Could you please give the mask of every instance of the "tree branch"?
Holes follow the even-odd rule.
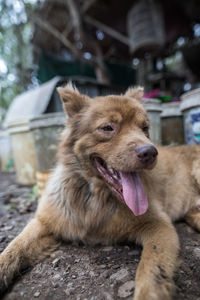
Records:
[[[54,27],[48,22],[43,20],[37,16],[35,15],[33,16],[29,16],[32,21],[33,22],[40,27],[46,31],[50,33],[56,38],[68,49],[77,57],[80,58],[80,53],[70,41],[61,33]]]
[[[97,0],[87,0],[89,1],[85,1],[83,4],[83,13],[86,13],[89,9]],[[71,23],[69,23],[67,27],[63,32],[64,35],[67,36],[68,36],[71,31],[73,28],[73,24]]]
[[[91,17],[87,15],[84,18],[85,22],[101,30],[113,38],[117,40],[126,45],[130,46],[131,44],[131,42],[129,38],[125,36],[108,26],[104,24],[99,21],[94,19]]]
[[[88,0],[84,2],[83,7],[83,12],[86,13],[92,5],[96,2],[98,1],[96,0]]]
[[[93,63],[95,64],[97,79],[98,77],[99,82],[107,84],[111,83],[110,82],[110,78],[103,59],[103,56],[101,48],[97,41],[92,37],[88,36],[87,32],[83,29],[84,27],[82,23],[82,19],[80,13],[80,11],[76,2],[76,0],[67,0],[66,4],[67,4],[71,18],[74,30],[76,32],[80,39],[83,44],[84,44],[94,52],[96,56],[96,60]]]
[[[68,8],[71,15],[71,20],[76,32],[77,32],[86,45],[90,45],[90,46],[94,51],[97,57],[93,57],[89,60],[85,59],[82,54],[74,45],[68,38],[66,38],[64,34],[60,32],[47,21],[42,19],[36,15],[31,15],[27,13],[32,22],[40,27],[52,35],[57,39],[78,59],[86,62],[94,67],[95,67],[97,78],[101,83],[106,83],[106,84],[110,83],[109,77],[103,60],[103,56],[100,48],[98,44],[91,40],[91,38],[86,38],[86,34],[83,30],[82,22],[81,21],[80,15],[77,9],[76,4],[73,0],[67,0]],[[89,8],[89,3],[92,4],[95,0],[89,0],[87,7],[86,4],[84,9]],[[24,0],[21,0],[25,6]]]

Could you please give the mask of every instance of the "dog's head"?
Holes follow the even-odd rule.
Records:
[[[113,96],[97,97],[92,99],[87,96],[80,94],[77,89],[72,87],[72,85],[57,89],[63,102],[64,109],[68,116],[68,134],[66,143],[75,156],[79,162],[83,171],[88,177],[97,176],[104,180],[116,196],[122,200],[123,199],[136,216],[145,213],[148,207],[148,201],[141,181],[138,172],[144,169],[150,169],[154,167],[156,162],[156,158],[158,153],[155,147],[149,139],[149,123],[146,112],[141,102],[143,92],[143,88],[130,88],[124,95],[118,96]]]

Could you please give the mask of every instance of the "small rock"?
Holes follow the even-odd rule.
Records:
[[[13,229],[15,227],[12,225],[8,226],[6,226],[2,228],[2,231],[8,231]]]
[[[40,292],[38,291],[34,293],[34,297],[37,298],[40,296]]]
[[[111,246],[107,246],[109,247],[104,247],[102,250],[102,251],[107,252],[108,252],[112,251],[113,247]]]
[[[131,295],[132,295],[133,291],[134,291],[135,283],[134,281],[127,281],[127,282],[120,286],[118,290],[118,296],[121,298],[125,298]]]
[[[120,265],[113,265],[113,267],[112,265],[113,269],[117,269],[120,268]]]
[[[124,248],[124,249],[129,250],[130,250],[130,247],[126,245]]]
[[[67,285],[67,287],[72,287],[73,286],[73,282],[69,282]]]
[[[54,268],[58,267],[58,266],[60,262],[60,258],[57,258],[53,260],[52,264]]]
[[[78,277],[76,275],[72,275],[72,278],[75,279]]]
[[[6,236],[4,235],[0,235],[0,242],[3,242],[6,238]]]
[[[54,288],[58,288],[59,287],[59,283],[58,282],[54,282],[53,280],[52,284]]]
[[[103,292],[103,296],[105,297],[105,300],[113,300],[115,299],[111,296],[113,295],[111,295],[107,292]]]
[[[12,193],[8,192],[3,192],[5,193],[0,193],[0,199],[3,204],[7,204],[10,203],[10,199],[11,200],[13,196]]]
[[[129,254],[127,255],[132,256],[136,256],[140,254],[139,250],[134,250],[127,253]]]
[[[65,269],[66,267],[66,271],[68,271],[72,268],[71,267],[67,262]]]
[[[64,291],[66,295],[66,296],[70,296],[72,294],[73,290],[72,288],[68,288]]]
[[[8,239],[10,239],[10,240],[14,238],[14,236],[12,235],[8,235]]]
[[[84,276],[85,274],[85,272],[84,271],[80,271],[79,274],[79,276]]]
[[[200,245],[199,244],[199,242],[195,241],[191,243],[191,245],[196,246]]]
[[[105,269],[107,266],[104,264],[100,265],[99,266],[100,269]]]
[[[70,291],[71,290],[67,289],[63,292],[65,292],[66,296],[70,296]]]
[[[106,270],[102,273],[101,273],[100,277],[103,278],[108,278],[110,274],[109,270]]]
[[[95,272],[94,271],[90,271],[89,274],[92,278],[93,277],[95,276]]]
[[[60,280],[61,278],[60,274],[56,274],[53,276],[53,280]]]
[[[57,257],[61,257],[63,255],[63,251],[62,250],[58,250],[54,252],[55,256]]]
[[[194,251],[195,256],[199,258],[200,258],[200,248],[195,248]]]
[[[117,272],[111,275],[110,278],[111,280],[115,280],[120,281],[124,279],[124,278],[128,276],[128,272],[127,269],[122,269]]]

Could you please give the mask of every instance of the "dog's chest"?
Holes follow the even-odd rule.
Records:
[[[106,236],[109,236],[108,230],[115,209],[110,205],[104,205],[104,206],[100,203],[91,198],[89,203],[85,206],[81,205],[79,207],[72,205],[68,203],[66,211],[67,229],[67,235],[70,235],[69,239],[76,240],[80,240],[87,243],[94,244],[105,242],[107,240]]]
[[[69,173],[64,171],[63,166],[58,166],[48,186],[48,194],[46,198],[47,200],[45,207],[51,207],[51,213],[54,217],[49,220],[55,219],[55,224],[51,224],[52,229],[56,234],[61,235],[62,239],[67,240],[79,240],[92,244],[102,243],[106,244],[118,240],[119,232],[122,231],[122,227],[127,217],[120,217],[123,210],[118,201],[106,187],[98,187],[94,191],[90,185],[86,183],[82,178],[75,177],[73,176],[69,177]],[[123,227],[123,231],[128,230]]]

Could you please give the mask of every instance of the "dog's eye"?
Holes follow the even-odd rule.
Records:
[[[115,133],[117,132],[118,126],[118,125],[113,122],[108,122],[110,123],[105,123],[101,124],[97,129],[99,133],[100,131],[101,137],[103,134],[103,137],[110,138],[112,138]]]
[[[114,130],[112,126],[110,125],[105,125],[107,126],[103,126],[101,129],[105,131],[113,131]]]

